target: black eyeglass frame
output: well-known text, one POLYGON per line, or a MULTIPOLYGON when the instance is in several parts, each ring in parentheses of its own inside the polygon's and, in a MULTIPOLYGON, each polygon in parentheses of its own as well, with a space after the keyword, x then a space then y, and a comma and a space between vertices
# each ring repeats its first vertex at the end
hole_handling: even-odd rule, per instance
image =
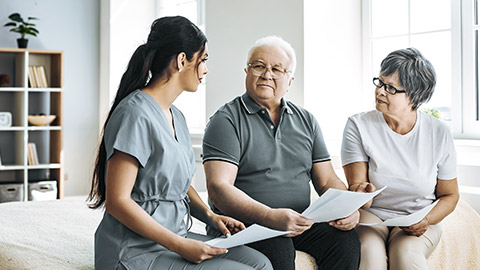
POLYGON ((406 91, 404 90, 399 90, 392 86, 393 85, 386 84, 380 79, 378 77, 374 77, 373 79, 373 83, 376 87, 380 87, 378 88, 384 87, 385 91, 390 94, 393 95, 394 95, 397 93, 406 93, 406 91), (376 80, 378 80, 379 84, 376 83, 376 80))

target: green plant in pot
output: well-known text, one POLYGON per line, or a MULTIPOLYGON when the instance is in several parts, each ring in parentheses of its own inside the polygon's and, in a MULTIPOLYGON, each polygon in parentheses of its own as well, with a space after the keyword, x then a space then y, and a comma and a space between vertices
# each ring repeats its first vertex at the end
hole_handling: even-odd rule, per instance
POLYGON ((14 32, 21 34, 21 38, 17 39, 17 43, 19 48, 26 48, 29 40, 24 37, 27 35, 38 36, 36 35, 40 32, 35 28, 35 24, 31 23, 30 20, 38 20, 38 18, 34 17, 28 17, 26 21, 23 19, 19 13, 11 13, 8 18, 12 21, 5 24, 4 27, 12 27, 9 31, 14 32))

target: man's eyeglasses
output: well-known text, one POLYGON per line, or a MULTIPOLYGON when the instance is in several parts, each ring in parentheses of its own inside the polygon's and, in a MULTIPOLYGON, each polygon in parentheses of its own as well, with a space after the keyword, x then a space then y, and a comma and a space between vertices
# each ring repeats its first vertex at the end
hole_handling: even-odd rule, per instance
POLYGON ((392 95, 394 95, 397 93, 406 93, 406 91, 404 90, 399 90, 392 86, 384 83, 384 82, 377 77, 374 77, 373 80, 373 84, 377 87, 382 88, 380 87, 384 87, 385 91, 392 95))
POLYGON ((285 75, 287 73, 291 73, 291 71, 283 68, 280 66, 273 66, 269 68, 264 64, 260 62, 256 63, 250 64, 248 64, 251 70, 253 75, 258 76, 262 76, 269 70, 271 71, 271 75, 273 79, 277 80, 282 79, 285 75))

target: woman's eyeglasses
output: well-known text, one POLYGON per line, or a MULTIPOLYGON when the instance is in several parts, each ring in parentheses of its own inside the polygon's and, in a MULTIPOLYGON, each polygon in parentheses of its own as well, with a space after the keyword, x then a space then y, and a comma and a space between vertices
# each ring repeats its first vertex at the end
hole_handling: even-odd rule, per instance
POLYGON ((380 87, 384 87, 385 91, 392 95, 394 95, 397 93, 406 93, 406 91, 404 90, 399 90, 392 86, 388 84, 386 84, 381 80, 377 77, 374 77, 373 80, 373 84, 377 87, 382 88, 380 87))

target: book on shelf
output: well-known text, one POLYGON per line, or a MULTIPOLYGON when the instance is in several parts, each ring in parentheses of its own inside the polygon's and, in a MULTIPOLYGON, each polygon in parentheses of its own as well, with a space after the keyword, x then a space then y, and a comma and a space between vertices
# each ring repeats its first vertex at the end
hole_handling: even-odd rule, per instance
POLYGON ((43 88, 47 88, 48 86, 46 75, 45 67, 43 66, 37 66, 38 71, 41 83, 41 87, 43 88))
POLYGON ((31 165, 37 165, 39 164, 38 160, 38 156, 37 152, 36 145, 35 143, 28 143, 27 148, 28 146, 28 164, 31 165))
POLYGON ((30 85, 33 88, 46 88, 48 87, 48 83, 47 81, 45 67, 43 66, 29 66, 29 74, 28 74, 30 85))
POLYGON ((28 78, 30 85, 31 88, 38 88, 37 83, 35 79, 36 77, 34 73, 34 68, 33 66, 29 66, 28 77, 28 78))

